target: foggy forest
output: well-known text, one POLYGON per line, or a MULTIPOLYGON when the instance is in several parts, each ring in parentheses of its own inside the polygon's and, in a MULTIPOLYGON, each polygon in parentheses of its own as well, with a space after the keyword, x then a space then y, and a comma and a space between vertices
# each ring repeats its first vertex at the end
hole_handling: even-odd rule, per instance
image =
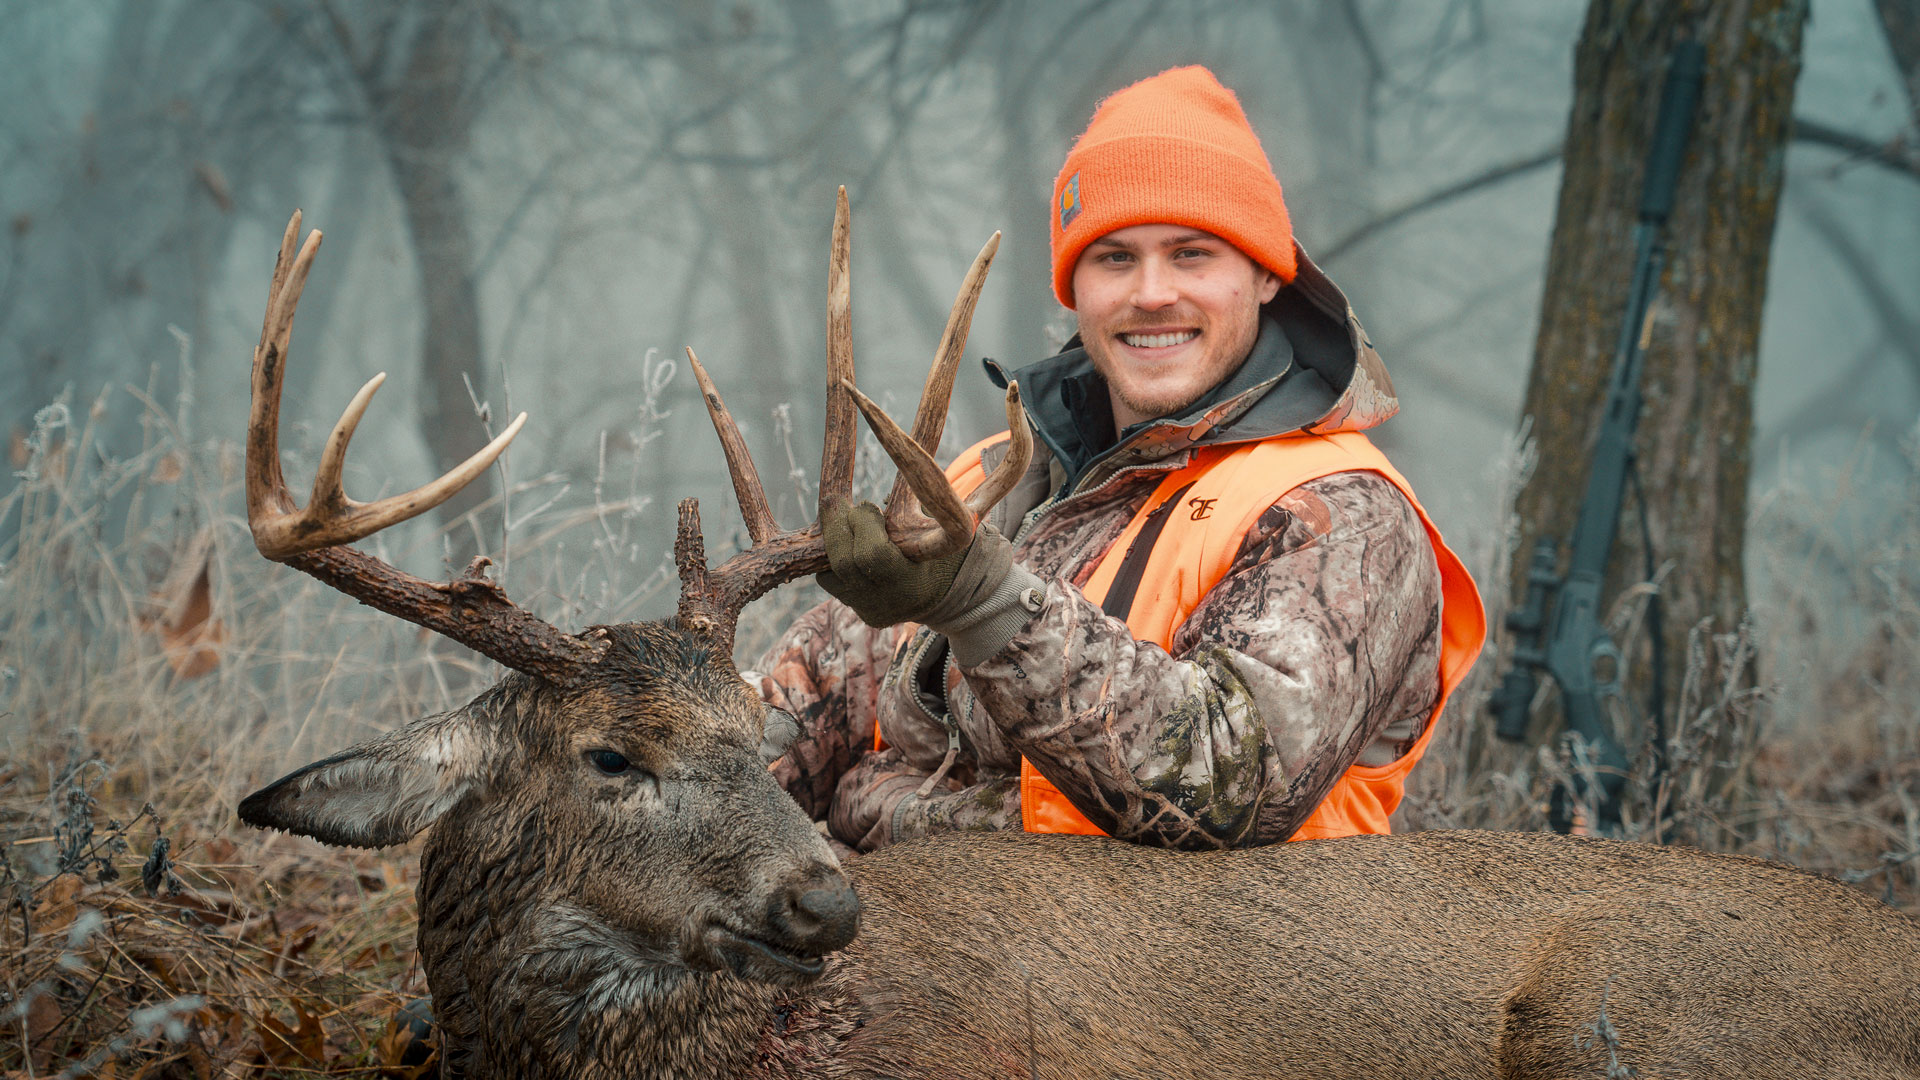
MULTIPOLYGON (((1645 407, 1600 607, 1626 687, 1605 720, 1627 755, 1618 821, 1575 830, 1758 856, 1828 875, 1910 913, 1920 904, 1920 9, 1910 0, 872 0, 0 0, 0 377, 8 458, 0 512, 0 1076, 428 1075, 401 1011, 428 991, 413 941, 420 844, 356 851, 244 827, 234 813, 243 795, 312 760, 475 697, 505 669, 259 555, 244 495, 251 360, 288 217, 323 233, 286 359, 279 448, 289 487, 303 503, 335 421, 367 380, 386 374, 345 459, 344 489, 357 500, 395 495, 439 477, 526 414, 512 447, 453 501, 359 543, 409 574, 442 582, 482 555, 512 601, 566 631, 673 615, 675 504, 697 497, 715 560, 751 542, 686 351, 694 349, 739 424, 782 528, 813 519, 825 419, 828 256, 838 189, 851 206, 851 292, 858 387, 906 424, 969 263, 990 235, 1002 236, 965 348, 939 462, 1005 425, 983 358, 1024 366, 1060 350, 1076 324, 1049 291, 1049 203, 1061 161, 1106 95, 1170 67, 1203 63, 1238 95, 1282 185, 1298 242, 1343 290, 1391 376, 1401 412, 1372 433, 1478 582, 1491 633, 1394 815, 1394 831, 1553 829, 1556 796, 1595 783, 1548 678, 1527 701, 1525 738, 1496 738, 1494 697, 1510 669, 1536 541, 1569 539, 1580 511, 1634 266, 1634 211, 1672 43, 1699 34, 1707 68, 1646 330, 1645 407)), ((745 670, 823 593, 802 580, 746 610, 734 654, 745 670)), ((855 493, 882 498, 895 466, 862 428, 855 493)))

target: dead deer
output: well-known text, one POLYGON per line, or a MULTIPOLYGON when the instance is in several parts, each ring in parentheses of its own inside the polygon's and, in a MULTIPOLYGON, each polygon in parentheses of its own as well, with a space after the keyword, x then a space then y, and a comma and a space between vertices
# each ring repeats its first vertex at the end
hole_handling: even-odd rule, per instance
MULTIPOLYGON (((283 240, 254 367, 247 458, 248 512, 257 547, 368 604, 451 637, 517 671, 461 709, 420 720, 294 772, 242 801, 242 820, 353 847, 395 845, 434 825, 421 860, 419 942, 450 1072, 477 1077, 1602 1077, 1920 1077, 1920 922, 1832 881, 1756 859, 1541 834, 1439 833, 1302 842, 1234 852, 1176 854, 1093 837, 971 836, 898 845, 842 866, 758 757, 764 707, 730 660, 739 610, 772 586, 827 567, 817 527, 779 532, 739 434, 706 373, 688 353, 722 442, 754 547, 709 570, 694 501, 681 503, 675 548, 683 589, 675 619, 564 633, 510 603, 479 561, 451 583, 426 583, 345 545, 433 506, 487 467, 525 419, 447 477, 409 494, 361 506, 340 491, 343 453, 378 378, 356 396, 326 445, 308 508, 297 511, 280 473, 276 415, 292 319, 320 234, 296 251, 298 213, 283 240)), ((931 460, 992 241, 967 275, 909 436, 852 387, 847 214, 841 193, 830 271, 828 425, 821 503, 849 498, 855 408, 903 470, 887 508, 898 539, 922 550, 961 542, 1024 466, 1030 443, 971 502, 958 499, 931 460)), ((1007 416, 1016 436, 1027 432, 1013 386, 1007 416)))

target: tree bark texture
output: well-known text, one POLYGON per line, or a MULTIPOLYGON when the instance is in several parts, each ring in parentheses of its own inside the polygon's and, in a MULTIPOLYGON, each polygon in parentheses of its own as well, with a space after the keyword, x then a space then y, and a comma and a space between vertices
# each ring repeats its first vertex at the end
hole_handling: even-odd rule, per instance
MULTIPOLYGON (((1745 611, 1743 552, 1758 336, 1807 7, 1806 0, 1592 0, 1576 53, 1575 93, 1534 361, 1523 407, 1539 446, 1539 466, 1516 500, 1521 533, 1506 586, 1514 605, 1524 596, 1527 562, 1537 536, 1569 539, 1582 501, 1632 274, 1633 239, 1647 157, 1668 65, 1677 41, 1692 38, 1706 46, 1706 75, 1666 237, 1667 258, 1652 309, 1635 451, 1646 503, 1628 494, 1609 566, 1603 604, 1613 604, 1623 589, 1647 579, 1642 515, 1657 563, 1674 563, 1662 586, 1667 708, 1671 714, 1685 670, 1689 629, 1706 619, 1722 634, 1737 626, 1745 611)), ((1630 700, 1645 703, 1651 665, 1646 633, 1633 640, 1625 680, 1630 700)))

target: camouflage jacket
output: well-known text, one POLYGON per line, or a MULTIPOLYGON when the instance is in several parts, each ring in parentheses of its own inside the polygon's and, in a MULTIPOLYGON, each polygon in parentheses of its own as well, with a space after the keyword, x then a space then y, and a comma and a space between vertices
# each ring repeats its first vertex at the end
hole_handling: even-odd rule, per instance
MULTIPOLYGON (((1001 652, 967 670, 953 665, 942 637, 912 626, 873 630, 834 600, 804 614, 746 677, 793 720, 775 723, 774 771, 785 787, 836 839, 863 850, 934 831, 1020 829, 1019 770, 1023 755, 1102 830, 1133 842, 1191 849, 1248 846, 1283 841, 1309 816, 1341 773, 1355 763, 1389 764, 1420 736, 1439 691, 1440 581, 1436 558, 1415 511, 1390 481, 1369 472, 1338 473, 1295 488, 1271 507, 1248 533, 1229 572, 1182 624, 1169 651, 1140 641, 1079 590, 1166 472, 1183 467, 1196 446, 1373 427, 1398 410, 1386 372, 1340 292, 1303 257, 1300 276, 1263 309, 1260 336, 1243 366, 1188 412, 1113 434, 1088 424, 1105 410, 1102 384, 1078 345, 1018 372, 1036 436, 1035 463, 989 519, 1015 542, 1016 560, 1046 583, 1030 621, 1001 652), (952 737, 959 744, 954 766, 936 777, 952 737), (887 747, 874 750, 875 725, 887 747)), ((989 361, 989 375, 1003 385, 1009 375, 989 361)))

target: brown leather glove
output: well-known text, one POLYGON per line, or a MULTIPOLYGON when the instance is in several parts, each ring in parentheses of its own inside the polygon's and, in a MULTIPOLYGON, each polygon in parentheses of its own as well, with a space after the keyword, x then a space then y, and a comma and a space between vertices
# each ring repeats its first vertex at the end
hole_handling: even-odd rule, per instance
POLYGON ((993 528, 982 525, 966 548, 919 563, 908 559, 887 535, 881 510, 868 501, 823 514, 820 523, 831 570, 817 575, 819 586, 853 610, 868 626, 887 627, 903 622, 921 622, 942 607, 959 582, 968 596, 985 596, 1005 579, 1012 566, 1011 544, 993 528))

